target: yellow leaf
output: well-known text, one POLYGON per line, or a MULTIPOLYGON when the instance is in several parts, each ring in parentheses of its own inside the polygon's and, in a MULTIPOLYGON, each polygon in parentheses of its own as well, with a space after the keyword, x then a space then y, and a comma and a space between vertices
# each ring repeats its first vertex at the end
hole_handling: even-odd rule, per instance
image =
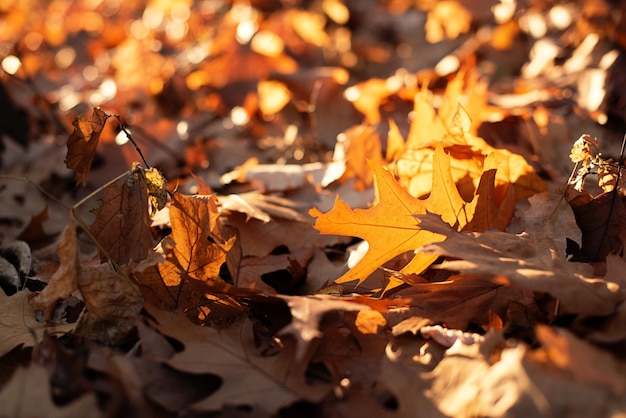
MULTIPOLYGON (((435 175, 432 182, 433 193, 425 200, 414 198, 399 184, 388 170, 378 164, 372 166, 375 175, 378 204, 368 209, 352 209, 344 202, 337 199, 332 210, 325 214, 314 208, 309 212, 313 217, 317 217, 315 227, 323 233, 360 237, 369 242, 369 249, 364 258, 338 280, 337 284, 358 280, 359 284, 384 263, 397 255, 413 250, 426 243, 441 241, 443 236, 419 229, 414 214, 424 214, 429 211, 441 214, 447 222, 454 226, 463 226, 468 223, 463 210, 465 203, 458 193, 450 175, 449 160, 440 145, 435 151, 435 175)), ((401 272, 421 272, 437 258, 417 254, 401 272)))

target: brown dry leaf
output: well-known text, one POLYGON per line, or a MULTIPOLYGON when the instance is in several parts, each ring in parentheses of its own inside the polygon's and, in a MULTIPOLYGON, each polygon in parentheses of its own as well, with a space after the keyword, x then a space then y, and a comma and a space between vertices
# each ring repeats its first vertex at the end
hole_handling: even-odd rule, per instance
MULTIPOLYGON (((276 287, 271 286, 275 283, 268 283, 263 276, 268 276, 279 271, 287 271, 291 277, 284 279, 291 280, 296 279, 297 272, 291 271, 294 262, 301 266, 307 266, 314 253, 313 248, 309 247, 305 247, 286 254, 269 255, 264 257, 245 257, 240 263, 238 267, 236 276, 232 278, 235 287, 255 289, 266 294, 274 294, 278 291, 290 288, 295 288, 299 283, 276 283, 276 287)), ((300 277, 300 281, 306 278, 300 277)))
POLYGON ((2 335, 2 339, 0 339, 0 358, 19 345, 26 347, 30 347, 36 344, 45 332, 51 334, 69 332, 76 327, 76 323, 68 324, 54 324, 38 322, 36 319, 36 312, 29 304, 27 298, 29 294, 28 290, 23 290, 9 297, 4 292, 0 292, 0 305, 2 309, 0 316, 0 335, 2 335), (32 338, 35 334, 36 338, 32 338))
POLYGON ((211 373, 220 377, 222 384, 216 392, 207 398, 190 406, 193 411, 217 411, 227 406, 247 406, 259 413, 272 414, 282 407, 302 399, 316 402, 330 389, 324 385, 310 386, 305 383, 304 374, 307 365, 307 361, 294 361, 292 350, 284 349, 275 356, 263 357, 255 350, 251 321, 242 320, 226 329, 222 330, 192 325, 182 314, 164 312, 147 306, 149 313, 158 322, 155 326, 160 332, 185 344, 185 349, 166 363, 177 370, 192 373, 211 373))
POLYGON ((566 332, 556 332, 542 325, 541 336, 544 347, 532 351, 524 344, 512 345, 502 345, 498 335, 487 336, 485 342, 471 345, 457 345, 447 350, 446 354, 433 371, 426 375, 430 382, 428 396, 446 416, 532 416, 541 417, 568 416, 575 410, 577 416, 611 416, 624 408, 623 388, 625 381, 619 371, 624 369, 624 363, 613 359, 611 355, 576 338, 566 332), (499 345, 504 349, 498 352, 493 348, 499 345), (600 364, 600 371, 594 367, 597 360, 600 364))
POLYGON ((7 417, 44 417, 58 418, 78 416, 88 418, 95 418, 106 417, 105 413, 100 410, 95 394, 89 393, 70 403, 62 406, 55 404, 49 381, 49 377, 44 366, 32 363, 26 368, 19 368, 3 387, 0 393, 0 416, 7 417))
MULTIPOLYGON (((420 228, 414 220, 414 215, 429 212, 441 214, 444 220, 455 228, 462 229, 472 222, 479 226, 479 220, 473 218, 487 215, 474 211, 480 206, 484 208, 489 207, 489 214, 498 214, 495 218, 485 221, 492 227, 504 227, 508 222, 507 216, 512 215, 510 199, 503 206, 502 216, 498 210, 492 193, 483 193, 493 187, 486 178, 485 185, 486 189, 480 189, 481 195, 476 195, 473 201, 468 203, 462 199, 452 180, 449 166, 450 160, 440 144, 434 152, 434 176, 432 182, 432 192, 428 198, 423 200, 414 198, 397 182, 389 171, 380 166, 373 166, 376 179, 376 188, 378 195, 378 203, 370 209, 351 209, 343 201, 336 199, 334 209, 325 214, 314 208, 309 213, 316 218, 315 228, 326 234, 335 234, 360 237, 369 242, 369 249, 364 258, 348 272, 338 279, 337 284, 358 280, 359 284, 384 263, 396 256, 409 251, 413 251, 425 243, 441 241, 443 236, 420 228)), ((418 253, 400 272, 405 273, 420 273, 434 261, 437 257, 418 253)))
POLYGON ((101 133, 107 120, 110 116, 99 108, 93 108, 92 114, 88 116, 82 115, 76 118, 73 122, 74 130, 70 136, 67 143, 68 150, 65 162, 67 167, 75 170, 77 178, 77 184, 82 184, 86 183, 91 164, 96 151, 101 133))
POLYGON ((57 303, 59 300, 68 298, 77 288, 77 281, 80 274, 80 266, 78 256, 76 226, 72 216, 70 222, 64 231, 60 239, 57 249, 60 261, 59 267, 51 277, 46 288, 40 292, 36 292, 29 297, 29 303, 33 309, 42 311, 46 320, 50 320, 57 303))
MULTIPOLYGON (((408 311, 414 319, 403 325, 403 315, 397 325, 392 324, 394 334, 408 328, 413 332, 425 325, 424 321, 431 323, 444 323, 448 328, 467 329, 470 324, 488 328, 490 324, 490 315, 495 314, 506 318, 511 322, 515 321, 509 316, 513 301, 523 314, 523 318, 528 321, 540 318, 532 292, 526 290, 504 285, 503 281, 490 275, 480 274, 462 274, 452 276, 447 280, 443 282, 415 284, 405 292, 401 292, 402 296, 410 300, 408 311), (398 331, 394 327, 399 326, 398 331)), ((530 322, 521 322, 514 325, 524 328, 530 328, 530 322)), ((388 316, 389 322, 393 322, 393 311, 388 316)))
POLYGON ((148 195, 148 188, 143 168, 130 172, 126 181, 122 184, 111 184, 105 190, 105 194, 101 206, 93 211, 96 217, 90 228, 91 232, 106 252, 100 254, 101 260, 105 262, 109 257, 119 265, 127 265, 131 260, 137 263, 146 259, 154 246, 154 240, 150 227, 151 222, 148 195))
POLYGON ((256 192, 248 192, 246 193, 232 194, 218 197, 221 204, 222 212, 227 211, 242 213, 246 215, 246 220, 255 219, 265 223, 269 222, 276 217, 284 219, 303 222, 308 220, 305 214, 299 211, 302 207, 292 200, 270 195, 266 195, 256 192))
POLYGON ((362 311, 372 309, 368 306, 358 303, 347 301, 342 298, 329 295, 299 296, 295 296, 277 295, 277 297, 286 301, 291 311, 292 319, 290 323, 279 331, 279 335, 291 334, 298 343, 296 355, 297 360, 301 360, 305 357, 308 347, 312 340, 322 337, 323 333, 319 330, 320 322, 325 314, 332 311, 362 311))
POLYGON ((467 273, 497 275, 506 277, 513 285, 537 292, 547 293, 559 300, 560 311, 583 316, 602 316, 614 313, 618 304, 624 299, 624 291, 608 277, 604 280, 591 278, 592 272, 591 266, 577 263, 571 263, 558 256, 553 241, 538 230, 531 235, 524 233, 516 235, 501 232, 463 233, 456 231, 434 214, 418 216, 422 228, 447 237, 446 241, 426 244, 418 250, 423 254, 454 257, 461 259, 444 263, 441 268, 467 273))
POLYGON ((589 384, 611 392, 616 396, 623 397, 626 390, 626 364, 607 352, 601 350, 588 343, 577 338, 565 329, 554 329, 544 325, 537 325, 536 332, 537 338, 550 363, 570 374, 577 382, 589 384))
POLYGON ((233 243, 233 237, 227 237, 218 218, 217 198, 213 195, 203 196, 186 196, 176 192, 172 198, 170 209, 170 219, 172 227, 171 237, 174 242, 174 248, 167 256, 165 263, 159 265, 159 270, 164 280, 168 286, 177 286, 181 284, 181 277, 189 277, 202 282, 219 281, 219 272, 221 265, 225 262, 227 254, 233 243))
POLYGON ((621 198, 614 192, 600 194, 584 204, 577 204, 576 201, 570 203, 576 217, 576 221, 582 232, 582 240, 580 248, 576 248, 572 253, 572 261, 587 262, 595 262, 604 261, 609 254, 622 254, 626 241, 626 208, 621 198))
POLYGON ((137 288, 130 283, 128 279, 113 271, 101 267, 83 269, 78 280, 78 287, 85 303, 86 310, 75 330, 76 335, 90 339, 109 346, 119 346, 125 343, 136 327, 139 314, 142 308, 143 298, 137 288))

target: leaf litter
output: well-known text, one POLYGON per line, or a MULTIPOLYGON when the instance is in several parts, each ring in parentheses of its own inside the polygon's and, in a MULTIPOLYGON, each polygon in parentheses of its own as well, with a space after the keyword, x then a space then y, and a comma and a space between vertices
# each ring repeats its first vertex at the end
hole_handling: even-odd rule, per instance
POLYGON ((0 264, 3 276, 0 416, 123 416, 354 416, 374 413, 383 417, 456 416, 616 416, 623 410, 625 318, 622 136, 624 80, 614 65, 624 58, 623 18, 611 12, 608 3, 483 6, 453 1, 435 3, 330 1, 284 7, 273 2, 192 4, 173 0, 142 5, 61 5, 56 1, 34 15, 29 1, 7 10, 9 24, 1 35, 3 105, 34 122, 28 126, 2 118, 2 151, 0 264), (50 21, 66 21, 65 27, 52 31, 50 21), (65 168, 58 155, 65 149, 65 168))

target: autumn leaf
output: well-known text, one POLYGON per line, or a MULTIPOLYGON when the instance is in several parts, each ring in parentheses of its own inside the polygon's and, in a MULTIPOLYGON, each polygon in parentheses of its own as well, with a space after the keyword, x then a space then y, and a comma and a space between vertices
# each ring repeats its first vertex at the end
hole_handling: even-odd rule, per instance
MULTIPOLYGON (((378 196, 378 204, 368 209, 352 209, 345 203, 337 198, 333 209, 325 214, 314 208, 309 213, 316 218, 315 228, 326 234, 336 234, 360 237, 369 242, 369 249, 365 257, 335 282, 342 283, 358 280, 359 284, 378 268, 397 255, 414 250, 427 243, 443 240, 443 236, 420 228, 415 221, 414 215, 430 212, 441 214, 443 219, 455 228, 462 229, 476 217, 484 215, 474 212, 479 204, 494 207, 493 193, 486 192, 494 187, 485 178, 485 185, 469 204, 462 199, 452 180, 449 163, 451 159, 443 152, 443 146, 439 145, 434 152, 432 192, 427 199, 417 199, 412 196, 398 183, 390 172, 381 166, 373 166, 376 179, 376 188, 378 196)), ((402 269, 402 273, 419 273, 430 265, 437 257, 417 253, 411 261, 402 269)), ((508 222, 505 215, 495 225, 493 220, 489 221, 491 226, 501 227, 508 222)), ((512 215, 510 198, 505 206, 508 214, 512 215)))
POLYGON ((53 391, 49 383, 50 379, 44 365, 33 363, 26 368, 18 368, 9 381, 4 384, 0 393, 0 416, 31 417, 39 417, 44 416, 54 418, 59 418, 73 416, 79 416, 87 418, 99 418, 104 416, 103 412, 99 409, 96 397, 93 393, 86 394, 70 403, 61 406, 56 404, 53 398, 53 391))
POLYGON ((77 288, 77 281, 80 274, 80 266, 78 256, 76 227, 72 216, 70 222, 64 231, 61 237, 57 248, 57 252, 59 256, 60 265, 49 281, 48 285, 40 292, 33 293, 29 298, 29 302, 33 309, 42 311, 46 320, 50 320, 56 305, 59 300, 68 298, 77 288))
MULTIPOLYGON (((226 261, 226 257, 235 240, 235 236, 230 229, 223 226, 218 218, 217 198, 213 195, 203 195, 191 196, 175 193, 172 198, 170 209, 170 219, 172 230, 170 237, 173 241, 173 248, 167 253, 165 262, 158 265, 155 273, 159 276, 165 286, 167 294, 161 294, 161 298, 172 298, 178 308, 184 308, 197 307, 198 295, 193 296, 195 292, 193 282, 210 286, 215 284, 220 288, 224 283, 219 274, 222 264, 226 261)), ((159 294, 162 290, 156 279, 148 277, 143 283, 159 294)), ((200 286, 200 292, 206 291, 206 287, 200 286)))
POLYGON ((224 330, 196 326, 189 322, 183 315, 161 311, 148 306, 147 309, 157 322, 156 328, 166 335, 184 343, 185 349, 166 362, 177 370, 192 373, 212 373, 222 378, 222 384, 216 392, 205 399, 191 405, 191 409, 199 411, 216 411, 228 406, 248 406, 255 410, 270 413, 301 399, 313 401, 321 399, 328 389, 325 385, 313 386, 306 385, 304 373, 307 362, 293 362, 293 351, 286 349, 273 356, 262 356, 255 350, 251 322, 244 319, 224 330))
POLYGON ((77 184, 82 184, 86 183, 91 164, 96 151, 101 133, 107 120, 110 116, 99 108, 93 108, 92 114, 88 116, 82 115, 76 118, 73 122, 74 130, 70 136, 67 143, 68 150, 65 162, 67 167, 75 170, 77 178, 77 184))
POLYGON ((218 279, 220 266, 225 261, 228 250, 233 242, 228 242, 218 218, 217 200, 215 196, 186 196, 176 192, 172 198, 170 210, 170 219, 172 227, 171 237, 175 244, 174 250, 169 254, 164 265, 160 267, 162 274, 176 283, 175 274, 168 274, 173 268, 178 271, 179 278, 181 273, 200 281, 209 281, 218 279))
POLYGON ((580 248, 576 245, 571 248, 572 261, 583 262, 600 262, 605 260, 607 255, 623 253, 626 241, 626 208, 623 201, 617 193, 611 192, 601 194, 583 204, 572 202, 570 204, 574 212, 577 223, 581 230, 582 240, 580 248))
POLYGON ((5 355, 14 348, 20 345, 24 347, 31 347, 37 343, 39 338, 46 332, 50 334, 66 332, 70 332, 76 327, 76 323, 66 324, 62 324, 42 323, 37 321, 36 311, 29 304, 27 298, 29 294, 28 290, 23 290, 9 297, 4 292, 0 292, 0 305, 2 308, 2 312, 0 316, 0 333, 3 337, 0 341, 0 357, 5 355), (33 333, 36 335, 37 339, 33 339, 33 333))
POLYGON ((532 235, 524 234, 515 235, 502 232, 466 233, 458 232, 432 214, 419 216, 421 227, 447 237, 446 241, 428 244, 418 249, 425 254, 454 257, 461 260, 446 261, 440 268, 467 273, 496 275, 505 277, 511 284, 537 292, 547 293, 558 299, 561 312, 587 316, 600 316, 614 313, 618 304, 624 299, 624 293, 608 276, 604 279, 594 278, 591 266, 583 264, 569 262, 559 256, 550 238, 544 236, 538 231, 532 235))
POLYGON ((320 322, 325 314, 332 311, 363 311, 372 309, 368 306, 344 300, 340 298, 328 295, 298 296, 294 296, 278 295, 278 297, 286 301, 291 311, 292 319, 290 323, 279 331, 279 335, 291 334, 298 342, 296 358, 303 359, 309 344, 313 339, 322 337, 323 333, 319 329, 320 322))
POLYGON ((131 260, 137 263, 147 258, 150 250, 154 247, 154 240, 150 227, 151 222, 150 217, 148 188, 142 168, 131 171, 126 181, 122 184, 112 184, 106 187, 101 206, 94 211, 96 217, 90 229, 100 246, 107 252, 99 254, 103 262, 109 257, 119 265, 127 265, 131 260))
POLYGON ((372 185, 373 181, 373 174, 369 164, 383 164, 381 141, 380 143, 380 137, 373 127, 366 125, 359 125, 349 129, 342 134, 343 141, 337 147, 341 146, 343 149, 346 168, 341 180, 345 180, 349 178, 354 178, 354 188, 358 191, 364 190, 372 185))
POLYGON ((78 287, 85 303, 86 311, 80 319, 75 331, 76 335, 110 346, 118 346, 128 342, 130 336, 135 329, 143 303, 143 299, 137 288, 132 285, 130 281, 114 271, 109 270, 105 267, 83 268, 78 281, 78 287))

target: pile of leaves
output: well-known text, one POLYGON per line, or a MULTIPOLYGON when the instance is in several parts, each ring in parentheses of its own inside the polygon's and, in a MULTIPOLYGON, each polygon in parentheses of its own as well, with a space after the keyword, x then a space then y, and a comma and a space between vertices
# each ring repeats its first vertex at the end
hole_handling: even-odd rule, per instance
POLYGON ((110 2, 30 1, 2 6, 0 101, 7 110, 2 116, 0 267, 0 416, 195 417, 379 416, 383 417, 492 416, 616 416, 626 409, 626 287, 624 173, 624 80, 616 70, 624 54, 626 17, 611 13, 611 2, 537 2, 523 8, 510 2, 437 2, 332 0, 300 2, 151 1, 144 5, 110 2))

